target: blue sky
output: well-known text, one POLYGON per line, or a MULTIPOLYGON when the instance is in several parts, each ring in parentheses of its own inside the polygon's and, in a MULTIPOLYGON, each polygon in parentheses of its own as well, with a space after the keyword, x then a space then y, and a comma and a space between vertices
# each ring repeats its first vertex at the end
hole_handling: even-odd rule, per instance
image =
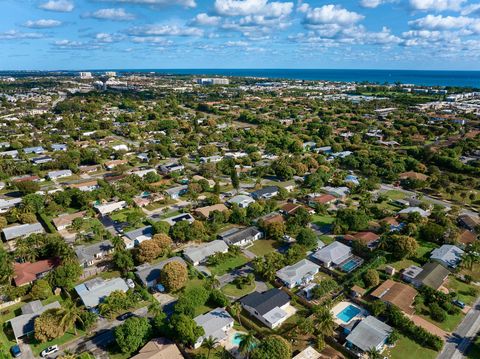
POLYGON ((480 70, 480 2, 468 0, 348 0, 342 1, 324 0, 93 0, 0 0, 0 70, 29 69, 54 69, 157 68, 347 68, 480 70))

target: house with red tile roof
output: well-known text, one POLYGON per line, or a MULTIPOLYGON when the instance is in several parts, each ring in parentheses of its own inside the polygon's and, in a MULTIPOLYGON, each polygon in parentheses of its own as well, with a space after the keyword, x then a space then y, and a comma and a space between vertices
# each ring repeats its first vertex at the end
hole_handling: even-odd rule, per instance
POLYGON ((16 287, 30 284, 39 279, 43 277, 55 268, 59 263, 58 259, 47 259, 31 263, 32 262, 18 263, 14 263, 14 280, 16 287))

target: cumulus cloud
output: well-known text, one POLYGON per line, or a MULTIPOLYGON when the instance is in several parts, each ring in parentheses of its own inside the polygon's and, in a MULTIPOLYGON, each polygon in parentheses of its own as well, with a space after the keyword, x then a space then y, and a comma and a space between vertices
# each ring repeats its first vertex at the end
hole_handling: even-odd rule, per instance
POLYGON ((215 26, 219 24, 221 20, 221 17, 215 16, 209 16, 209 15, 205 13, 201 13, 197 15, 196 16, 193 21, 194 24, 205 26, 215 26))
POLYGON ((72 12, 75 6, 73 2, 74 1, 66 0, 50 0, 46 2, 39 5, 39 8, 50 11, 61 12, 72 12))
POLYGON ((376 8, 383 4, 392 3, 398 2, 398 0, 360 0, 360 6, 364 7, 365 8, 376 8))
POLYGON ((34 28, 38 29, 49 28, 57 27, 62 25, 62 22, 57 20, 49 19, 40 19, 38 20, 30 20, 26 22, 23 26, 30 28, 34 28))
POLYGON ((355 12, 347 10, 340 6, 331 4, 322 6, 323 7, 311 8, 308 4, 303 4, 305 5, 298 10, 305 13, 304 24, 310 26, 333 24, 344 26, 350 26, 364 19, 364 16, 355 12))
POLYGON ((437 30, 446 30, 461 29, 468 30, 472 31, 476 33, 480 33, 480 19, 462 16, 452 16, 432 15, 430 14, 425 17, 410 21, 409 20, 409 25, 416 29, 437 30))
POLYGON ((134 14, 126 12, 126 10, 122 8, 103 8, 105 9, 100 9, 94 12, 85 14, 84 17, 89 17, 101 20, 124 21, 132 20, 136 17, 134 14))
POLYGON ((101 47, 99 44, 94 44, 90 42, 77 41, 75 40, 61 39, 63 40, 55 40, 52 44, 55 48, 59 49, 68 50, 88 50, 86 49, 92 50, 97 49, 101 47))
POLYGON ((134 27, 128 30, 128 34, 135 36, 203 36, 203 30, 193 27, 186 27, 174 25, 155 24, 153 25, 149 25, 137 27, 134 27))
POLYGON ((461 14, 462 15, 473 15, 480 16, 480 4, 473 4, 466 6, 462 9, 461 14))
POLYGON ((267 0, 215 0, 214 8, 219 15, 226 16, 236 16, 259 15, 278 18, 288 16, 292 11, 294 6, 293 2, 270 2, 267 0))
POLYGON ((8 40, 29 39, 39 39, 44 37, 44 35, 39 33, 33 32, 22 32, 15 30, 8 30, 10 31, 0 32, 0 40, 8 40))
POLYGON ((197 5, 195 0, 103 0, 118 3, 127 3, 145 5, 151 5, 153 6, 158 5, 162 6, 171 5, 178 5, 183 6, 187 8, 193 8, 197 5))
POLYGON ((444 11, 461 11, 462 6, 467 0, 409 0, 409 5, 413 10, 428 11, 430 10, 439 12, 444 11))

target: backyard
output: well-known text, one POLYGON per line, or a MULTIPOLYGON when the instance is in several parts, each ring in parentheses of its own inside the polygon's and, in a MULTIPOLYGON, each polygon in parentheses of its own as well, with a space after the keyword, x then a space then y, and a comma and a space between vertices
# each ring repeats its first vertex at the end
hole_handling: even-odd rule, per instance
POLYGON ((400 337, 396 344, 394 348, 387 348, 383 353, 387 358, 394 359, 418 358, 425 359, 435 359, 438 353, 430 349, 425 348, 416 343, 410 339, 400 334, 400 337))
POLYGON ((226 258, 225 260, 220 261, 217 265, 211 266, 207 266, 207 267, 213 275, 215 275, 219 276, 224 274, 234 269, 242 266, 250 260, 242 254, 239 254, 234 256, 226 258))
POLYGON ((278 241, 272 240, 261 239, 256 241, 255 241, 253 245, 247 248, 247 250, 253 253, 258 256, 263 256, 278 249, 279 245, 278 241))

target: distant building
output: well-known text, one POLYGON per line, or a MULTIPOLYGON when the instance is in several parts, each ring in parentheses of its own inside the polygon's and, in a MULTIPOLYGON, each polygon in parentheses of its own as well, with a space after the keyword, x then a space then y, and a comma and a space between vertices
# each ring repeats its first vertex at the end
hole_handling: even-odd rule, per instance
POLYGON ((224 241, 227 245, 245 246, 251 244, 255 241, 263 237, 263 233, 255 227, 250 227, 246 228, 233 228, 219 234, 218 238, 224 241))
POLYGON ((230 83, 229 79, 225 78, 198 78, 200 79, 196 79, 196 83, 202 85, 206 86, 211 85, 229 85, 230 83))
POLYGON ((127 204, 125 201, 121 201, 117 202, 111 202, 104 204, 95 205, 94 208, 98 211, 100 215, 104 216, 113 212, 126 208, 127 204))
POLYGON ((82 79, 91 79, 92 77, 92 73, 90 72, 79 72, 79 77, 82 79))
POLYGON ((97 277, 76 286, 75 290, 79 296, 86 308, 94 308, 97 306, 114 291, 118 291, 127 292, 129 288, 128 287, 124 279, 120 278, 113 278, 109 280, 105 280, 101 278, 97 277))
POLYGON ((73 174, 71 170, 60 170, 58 171, 52 171, 48 172, 47 177, 52 180, 53 180, 61 178, 68 177, 72 176, 73 174))
POLYGON ((251 204, 255 202, 255 201, 252 197, 245 195, 238 195, 228 200, 227 203, 231 205, 237 204, 240 208, 246 208, 251 204))

